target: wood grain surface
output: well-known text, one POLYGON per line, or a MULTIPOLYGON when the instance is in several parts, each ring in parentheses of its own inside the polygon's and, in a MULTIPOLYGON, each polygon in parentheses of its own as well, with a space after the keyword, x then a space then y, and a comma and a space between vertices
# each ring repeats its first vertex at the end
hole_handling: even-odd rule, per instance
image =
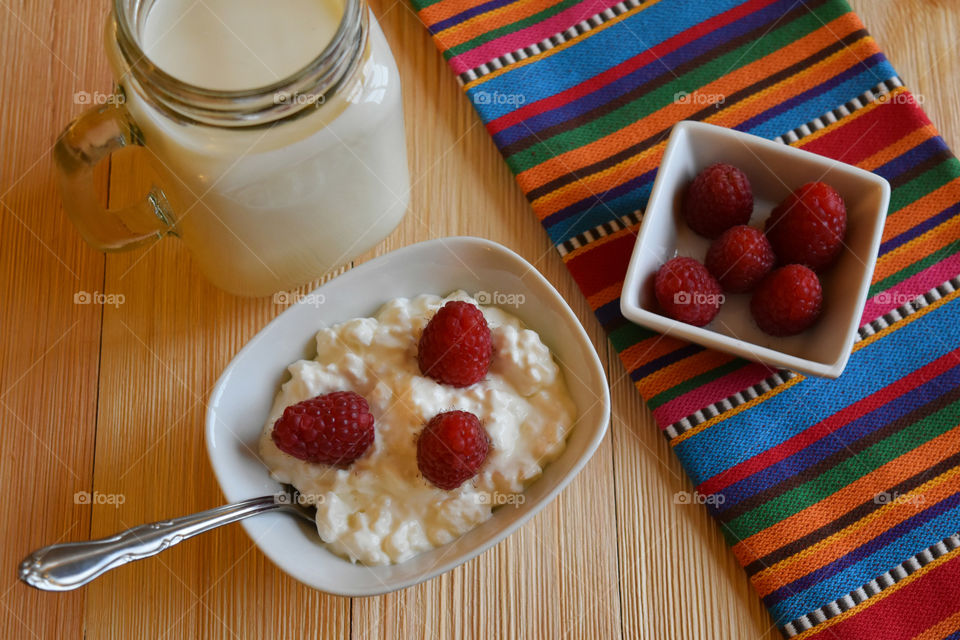
MULTIPOLYGON (((417 587, 382 597, 353 599, 329 596, 300 585, 267 562, 237 524, 183 543, 156 558, 123 567, 79 591, 64 594, 40 593, 16 581, 16 565, 29 550, 54 542, 104 536, 127 526, 213 507, 224 501, 207 461, 202 432, 208 392, 228 360, 282 308, 269 300, 237 299, 206 284, 179 243, 169 239, 139 251, 105 256, 86 246, 64 217, 54 186, 50 149, 63 126, 86 107, 75 100, 76 92, 109 92, 112 84, 100 39, 109 3, 60 0, 0 0, 0 89, 0 413, 2 421, 0 528, 0 638, 209 638, 315 637, 392 638, 776 638, 778 633, 703 507, 673 503, 676 493, 692 489, 492 143, 418 19, 404 0, 372 2, 402 72, 413 189, 411 208, 400 228, 365 259, 417 241, 456 234, 480 235, 508 245, 535 264, 570 302, 602 355, 615 402, 610 434, 583 472, 557 500, 509 539, 464 566, 417 587), (118 306, 74 303, 80 291, 123 295, 118 306), (76 504, 77 491, 122 496, 123 504, 76 504)), ((853 5, 954 148, 960 148, 960 4, 952 0, 856 0, 853 5)), ((112 206, 141 196, 148 172, 137 152, 118 154, 97 176, 112 206)))

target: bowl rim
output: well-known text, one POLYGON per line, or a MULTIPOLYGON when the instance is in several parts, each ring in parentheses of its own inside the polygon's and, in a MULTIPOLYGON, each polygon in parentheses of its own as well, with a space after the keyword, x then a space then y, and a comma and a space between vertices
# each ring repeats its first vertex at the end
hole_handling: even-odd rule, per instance
MULTIPOLYGON (((333 588, 329 585, 320 586, 310 581, 308 573, 291 568, 276 550, 255 537, 246 520, 241 521, 245 532, 252 542, 279 570, 310 587, 331 594, 350 597, 376 596, 407 588, 439 576, 476 557, 504 540, 556 499, 559 494, 582 470, 593 456, 607 434, 611 417, 611 404, 609 382, 596 349, 582 324, 565 299, 537 268, 511 249, 493 241, 473 236, 451 236, 423 241, 399 248, 365 262, 318 286, 296 303, 283 310, 247 341, 224 368, 210 393, 205 414, 204 437, 209 462, 221 491, 226 498, 229 479, 220 476, 227 471, 221 469, 216 460, 217 412, 220 400, 226 392, 234 369, 253 347, 260 337, 281 321, 283 316, 297 307, 308 303, 309 296, 320 292, 330 283, 348 276, 350 280, 364 277, 365 273, 383 263, 442 247, 447 251, 458 245, 489 250, 512 265, 511 271, 521 274, 524 279, 532 276, 535 281, 529 288, 541 290, 554 299, 571 332, 570 338, 585 347, 590 356, 584 365, 590 372, 592 379, 602 382, 599 389, 591 387, 600 403, 599 424, 591 425, 594 432, 582 448, 568 470, 556 481, 556 485, 528 510, 482 543, 419 574, 394 583, 388 580, 373 588, 354 588, 348 585, 333 588)), ((331 552, 331 556, 343 562, 350 562, 337 556, 331 552)), ((542 479, 538 477, 525 491, 542 479)), ((565 369, 570 366, 560 362, 565 369)))
POLYGON ((714 349, 727 352, 752 361, 826 378, 836 378, 842 373, 848 361, 860 324, 860 320, 874 272, 891 193, 889 182, 879 175, 855 166, 802 149, 730 128, 699 121, 684 120, 674 125, 667 143, 641 224, 621 290, 620 305, 621 312, 628 320, 645 327, 714 349), (790 354, 768 347, 729 336, 705 327, 696 327, 646 309, 634 302, 632 292, 639 289, 643 275, 641 271, 644 251, 651 238, 656 221, 648 218, 646 213, 652 210, 656 213, 660 199, 666 197, 666 172, 662 170, 674 161, 680 152, 681 135, 696 135, 698 130, 712 132, 739 141, 756 152, 811 160, 831 171, 841 171, 880 189, 881 196, 880 203, 871 221, 872 226, 869 250, 850 316, 845 323, 843 347, 832 361, 819 361, 790 354))

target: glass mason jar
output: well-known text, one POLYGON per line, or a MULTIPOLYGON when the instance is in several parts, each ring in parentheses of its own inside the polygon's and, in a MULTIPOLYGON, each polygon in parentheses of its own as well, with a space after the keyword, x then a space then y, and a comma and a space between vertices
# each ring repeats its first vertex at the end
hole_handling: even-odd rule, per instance
POLYGON ((102 251, 124 250, 173 234, 185 243, 205 276, 220 288, 239 295, 262 296, 299 286, 354 258, 386 237, 402 219, 410 198, 399 75, 386 40, 364 0, 341 0, 343 9, 337 30, 323 51, 304 68, 272 84, 248 90, 219 90, 184 83, 157 67, 144 53, 142 35, 147 15, 156 0, 116 0, 106 28, 106 48, 118 84, 115 96, 77 118, 61 135, 54 152, 65 210, 88 242, 102 251), (110 153, 129 144, 146 148, 160 178, 143 200, 125 208, 106 210, 100 204, 93 181, 93 167, 110 153))

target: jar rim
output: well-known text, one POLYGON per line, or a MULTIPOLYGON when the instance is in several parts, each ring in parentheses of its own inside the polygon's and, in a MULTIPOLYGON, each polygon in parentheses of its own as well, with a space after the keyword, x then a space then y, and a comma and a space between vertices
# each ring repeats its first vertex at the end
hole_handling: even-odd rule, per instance
POLYGON ((114 0, 110 26, 127 71, 136 81, 151 104, 178 120, 223 127, 246 127, 270 126, 278 121, 303 115, 306 109, 321 106, 352 76, 362 57, 369 28, 366 0, 344 0, 344 9, 336 31, 320 53, 302 68, 268 85, 238 90, 223 90, 204 87, 181 80, 163 70, 152 61, 140 45, 138 22, 142 21, 138 12, 144 6, 142 0, 114 0))

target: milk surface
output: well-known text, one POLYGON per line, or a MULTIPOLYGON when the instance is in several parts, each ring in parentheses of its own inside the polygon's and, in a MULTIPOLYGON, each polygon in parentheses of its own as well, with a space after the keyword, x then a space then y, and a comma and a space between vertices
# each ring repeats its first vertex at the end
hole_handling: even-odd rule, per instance
POLYGON ((242 90, 268 85, 292 74, 305 66, 319 54, 335 33, 341 14, 341 7, 331 0, 172 0, 157 0, 148 14, 142 36, 142 49, 155 64, 178 79, 201 87, 224 90, 242 90))

